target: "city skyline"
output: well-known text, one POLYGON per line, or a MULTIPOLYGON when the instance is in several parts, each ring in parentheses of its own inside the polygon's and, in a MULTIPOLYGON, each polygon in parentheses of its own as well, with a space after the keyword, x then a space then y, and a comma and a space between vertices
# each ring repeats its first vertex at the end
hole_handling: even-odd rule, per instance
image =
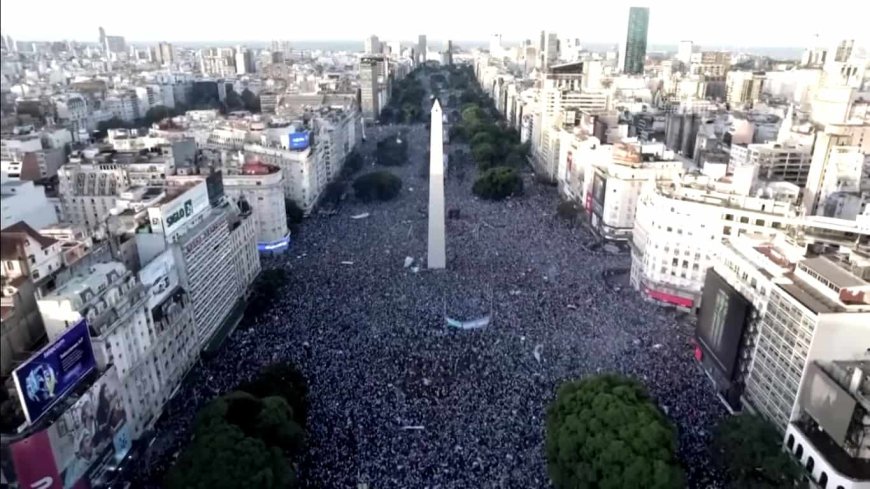
MULTIPOLYGON (((449 0, 422 20, 402 19, 402 23, 382 24, 383 15, 373 14, 384 10, 366 8, 361 4, 340 0, 330 10, 346 13, 328 23, 306 22, 292 23, 293 15, 256 16, 257 22, 239 26, 222 11, 202 11, 193 5, 169 3, 165 0, 154 0, 149 8, 137 14, 137 23, 129 23, 126 14, 111 7, 89 9, 86 16, 72 3, 48 0, 43 7, 56 14, 37 25, 24 25, 21 21, 31 15, 31 9, 22 2, 5 2, 2 7, 1 31, 17 40, 36 41, 70 40, 95 43, 98 27, 103 26, 109 34, 124 36, 130 42, 216 42, 285 39, 296 41, 352 41, 376 34, 383 39, 413 40, 422 32, 435 42, 450 39, 478 42, 488 38, 494 25, 507 42, 533 39, 540 30, 554 31, 565 37, 575 37, 589 43, 619 43, 623 38, 629 6, 650 7, 649 39, 650 45, 671 45, 688 38, 697 44, 743 47, 805 47, 815 43, 816 35, 822 44, 832 43, 839 37, 854 38, 861 43, 870 37, 862 27, 862 15, 840 15, 845 11, 855 10, 854 3, 838 0, 822 11, 793 12, 785 2, 755 3, 744 0, 733 1, 729 9, 716 13, 716 23, 706 22, 702 15, 675 1, 632 2, 619 1, 589 9, 579 6, 566 9, 552 0, 537 1, 535 9, 518 15, 514 12, 491 12, 486 6, 449 0), (787 20, 788 30, 773 29, 778 19, 787 20), (551 15, 554 10, 567 13, 559 16, 551 15), (484 27, 480 22, 480 18, 489 18, 484 27)), ((258 8, 280 12, 287 7, 270 0, 259 3, 258 8)), ((395 8, 390 2, 383 2, 386 9, 395 8)))

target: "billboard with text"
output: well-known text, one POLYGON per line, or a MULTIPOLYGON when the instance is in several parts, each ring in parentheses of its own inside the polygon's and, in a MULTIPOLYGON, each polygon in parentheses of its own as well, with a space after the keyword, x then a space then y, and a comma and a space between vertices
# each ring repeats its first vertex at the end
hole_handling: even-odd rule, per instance
POLYGON ((13 372, 13 376, 23 411, 27 420, 32 424, 36 421, 80 383, 82 379, 96 368, 96 363, 86 320, 83 319, 71 327, 53 342, 35 354, 13 372))
POLYGON ((109 462, 110 458, 117 462, 123 459, 129 451, 132 441, 126 414, 121 397, 121 386, 116 369, 111 367, 69 408, 48 427, 12 444, 10 448, 19 487, 47 489, 76 489, 89 487, 88 476, 104 462, 109 462))

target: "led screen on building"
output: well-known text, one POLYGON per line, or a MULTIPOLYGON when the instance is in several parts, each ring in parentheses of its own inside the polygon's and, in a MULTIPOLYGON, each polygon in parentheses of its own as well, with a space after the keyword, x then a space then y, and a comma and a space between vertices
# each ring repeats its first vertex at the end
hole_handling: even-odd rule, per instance
POLYGON ((306 130, 306 132, 302 132, 292 133, 289 136, 289 145, 290 149, 298 149, 296 150, 306 149, 309 145, 309 134, 306 130))
POLYGON ((717 369, 727 380, 732 378, 746 321, 751 305, 743 296, 732 287, 714 270, 710 269, 707 273, 696 330, 696 337, 704 353, 704 357, 712 359, 717 369))
POLYGON ((55 340, 16 369, 13 374, 14 380, 26 419, 32 424, 80 383, 85 376, 95 369, 96 363, 86 320, 82 319, 55 340))
POLYGON ((89 487, 88 477, 101 462, 107 461, 110 456, 116 462, 122 460, 130 450, 132 442, 127 416, 123 403, 121 386, 116 369, 111 366, 76 402, 48 427, 12 444, 10 449, 19 487, 37 487, 47 489, 76 489, 89 487))

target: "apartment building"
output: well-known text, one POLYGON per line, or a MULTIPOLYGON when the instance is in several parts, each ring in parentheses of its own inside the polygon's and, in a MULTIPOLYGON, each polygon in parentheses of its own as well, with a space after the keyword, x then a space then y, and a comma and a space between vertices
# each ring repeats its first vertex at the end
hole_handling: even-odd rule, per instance
POLYGON ((733 173, 736 167, 750 166, 756 168, 756 178, 766 181, 781 181, 793 183, 801 187, 806 185, 809 173, 812 156, 812 146, 807 146, 771 142, 762 144, 732 144, 730 150, 729 173, 733 173))
POLYGON ((734 193, 727 187, 716 188, 715 182, 704 176, 687 175, 678 183, 661 181, 640 196, 637 204, 636 217, 631 240, 632 250, 631 285, 649 298, 693 311, 699 303, 706 273, 718 251, 718 244, 725 237, 738 236, 744 233, 770 235, 783 228, 795 212, 796 194, 789 188, 781 190, 773 186, 767 191, 768 197, 752 197, 734 193))
POLYGON ((584 207, 589 215, 591 227, 604 239, 625 241, 630 239, 634 226, 639 199, 642 193, 652 187, 659 181, 672 181, 681 177, 684 171, 682 162, 674 160, 673 151, 667 149, 663 143, 622 142, 612 146, 610 161, 603 165, 592 167, 590 172, 591 184, 591 192, 587 191, 585 196, 584 207))
POLYGON ((228 198, 232 199, 239 208, 249 207, 251 211, 251 218, 256 224, 257 246, 263 251, 275 251, 280 248, 284 249, 289 242, 282 171, 277 166, 269 165, 256 161, 250 161, 242 165, 237 174, 228 174, 223 177, 224 189, 228 198))
MULTIPOLYGON (((754 409, 769 419, 781 430, 785 430, 794 414, 800 386, 806 375, 809 361, 859 360, 865 358, 870 340, 870 330, 867 326, 870 315, 870 302, 866 296, 870 291, 870 283, 852 273, 849 262, 840 257, 816 256, 799 261, 792 272, 785 275, 785 280, 777 282, 771 290, 767 308, 760 322, 760 330, 751 370, 746 380, 744 399, 754 409)), ((870 268, 870 263, 866 262, 858 267, 862 276, 870 268)))

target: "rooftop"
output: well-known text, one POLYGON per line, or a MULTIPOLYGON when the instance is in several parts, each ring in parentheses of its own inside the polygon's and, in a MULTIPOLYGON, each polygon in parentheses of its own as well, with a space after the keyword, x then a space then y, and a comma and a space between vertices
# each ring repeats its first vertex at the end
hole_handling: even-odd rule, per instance
POLYGON ((0 256, 4 260, 10 260, 21 259, 27 255, 22 248, 28 237, 34 240, 44 249, 56 243, 58 240, 41 235, 24 221, 20 221, 2 230, 0 234, 0 256))
POLYGON ((845 270, 829 259, 822 256, 803 260, 801 264, 812 270, 832 284, 840 288, 854 287, 859 286, 868 285, 867 282, 857 277, 845 270))

